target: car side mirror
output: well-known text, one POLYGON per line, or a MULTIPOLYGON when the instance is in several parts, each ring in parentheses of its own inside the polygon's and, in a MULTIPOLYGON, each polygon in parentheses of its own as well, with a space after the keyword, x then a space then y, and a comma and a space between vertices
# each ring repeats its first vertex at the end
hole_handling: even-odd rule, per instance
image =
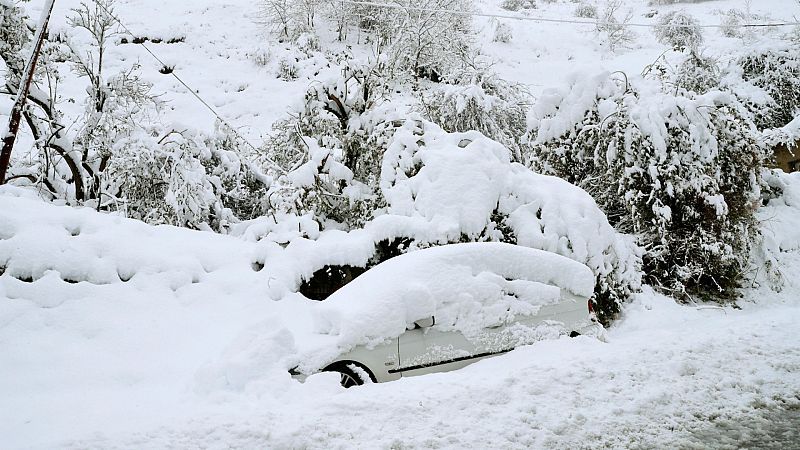
POLYGON ((432 315, 431 317, 419 320, 414 322, 415 325, 420 328, 429 328, 435 325, 435 319, 432 315))

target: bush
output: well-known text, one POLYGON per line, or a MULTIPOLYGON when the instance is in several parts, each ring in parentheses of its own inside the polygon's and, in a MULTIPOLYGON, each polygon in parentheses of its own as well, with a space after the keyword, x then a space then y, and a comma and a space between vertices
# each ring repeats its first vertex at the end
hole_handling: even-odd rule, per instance
POLYGON ((511 11, 518 11, 522 9, 535 9, 537 6, 535 0, 503 0, 501 4, 501 8, 511 11))
POLYGON ((597 7, 594 5, 586 3, 581 3, 574 9, 574 16, 581 18, 597 18, 598 14, 597 7))
POLYGON ((512 30, 510 26, 504 22, 497 22, 494 31, 493 42, 498 42, 507 43, 511 41, 512 37, 512 30))
MULTIPOLYGON (((759 129, 779 128, 787 124, 800 113, 800 49, 795 44, 783 48, 759 49, 748 54, 738 60, 737 64, 741 69, 741 78, 748 84, 758 88, 768 95, 765 103, 757 99, 748 102, 754 115, 754 120, 759 129)), ((739 89, 737 93, 746 97, 752 94, 746 86, 739 89)))
POLYGON ((392 137, 383 157, 381 176, 381 189, 388 204, 388 214, 378 217, 372 231, 385 230, 389 238, 410 237, 418 248, 457 242, 489 241, 510 243, 554 252, 587 265, 596 276, 594 303, 601 319, 606 324, 615 317, 621 305, 641 284, 641 252, 629 238, 616 233, 595 201, 585 191, 558 178, 537 174, 520 164, 511 162, 510 150, 475 131, 463 133, 446 133, 438 127, 425 121, 408 121, 392 137))
POLYGON ((700 96, 689 93, 677 96, 662 92, 659 83, 640 81, 633 83, 606 75, 573 84, 567 90, 546 92, 535 108, 533 122, 534 150, 541 170, 554 174, 587 189, 599 203, 618 230, 635 233, 645 251, 644 270, 647 281, 679 298, 707 297, 726 299, 734 297, 746 271, 752 242, 758 234, 754 213, 759 201, 759 181, 765 156, 756 133, 741 106, 732 95, 716 91, 700 96))
POLYGON ((494 74, 484 70, 466 70, 446 80, 443 85, 432 90, 421 94, 422 113, 430 120, 449 132, 464 132, 472 130, 479 131, 488 137, 501 143, 511 150, 516 161, 522 161, 523 155, 520 139, 526 131, 527 100, 531 97, 521 86, 503 81, 494 74))
POLYGON ((727 11, 722 13, 722 21, 720 31, 724 36, 732 38, 738 38, 743 37, 742 29, 740 26, 744 23, 747 16, 743 11, 736 9, 730 9, 727 11))
POLYGON ((250 167, 241 143, 226 127, 219 127, 213 135, 206 135, 190 131, 178 131, 154 127, 148 130, 138 130, 121 139, 116 143, 103 176, 103 191, 114 196, 114 209, 121 211, 128 217, 154 224, 167 224, 192 228, 223 231, 232 223, 253 218, 266 212, 262 200, 266 193, 267 181, 250 167))
POLYGON ((658 22, 658 26, 654 28, 654 32, 659 42, 672 48, 678 51, 682 51, 688 49, 696 51, 703 42, 703 38, 702 31, 697 21, 691 15, 678 11, 673 11, 664 15, 658 22))
POLYGON ((653 75, 661 82, 669 86, 674 86, 676 93, 684 94, 688 92, 703 94, 711 90, 721 89, 722 72, 718 62, 715 58, 704 56, 696 52, 692 51, 684 54, 678 55, 681 59, 674 63, 667 63, 663 54, 654 64, 647 67, 644 72, 645 76, 653 75))

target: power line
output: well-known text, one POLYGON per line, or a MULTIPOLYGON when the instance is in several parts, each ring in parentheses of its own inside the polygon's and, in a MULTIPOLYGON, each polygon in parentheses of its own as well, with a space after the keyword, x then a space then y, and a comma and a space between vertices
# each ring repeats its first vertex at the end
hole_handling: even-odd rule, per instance
MULTIPOLYGON (((258 148, 251 143, 227 120, 223 117, 207 102, 179 76, 175 73, 174 69, 169 73, 193 96, 221 122, 225 125, 238 137, 246 144, 255 151, 259 152, 258 148)), ((113 19, 129 34, 133 37, 137 36, 112 12, 99 0, 94 0, 94 3, 102 9, 107 15, 113 19)), ((154 59, 164 67, 169 66, 160 58, 143 42, 138 42, 146 51, 154 59)), ((286 171, 266 155, 263 155, 267 161, 273 165, 275 169, 286 175, 286 171)), ((255 169, 253 166, 251 169, 255 169)))
POLYGON ((408 6, 397 4, 355 0, 338 0, 342 3, 358 6, 366 6, 434 13, 440 13, 464 16, 509 19, 513 20, 587 25, 620 26, 654 28, 692 28, 696 27, 705 28, 754 28, 798 26, 800 22, 784 22, 755 24, 732 24, 728 25, 718 24, 703 24, 699 25, 683 24, 668 24, 662 25, 658 24, 615 22, 592 20, 566 19, 522 16, 506 14, 497 14, 445 9, 408 6))

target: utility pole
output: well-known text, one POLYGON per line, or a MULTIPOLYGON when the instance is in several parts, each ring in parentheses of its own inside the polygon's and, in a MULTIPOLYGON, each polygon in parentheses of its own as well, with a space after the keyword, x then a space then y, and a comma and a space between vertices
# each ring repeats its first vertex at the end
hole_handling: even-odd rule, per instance
POLYGON ((35 34, 34 45, 31 56, 27 62, 21 78, 19 87, 17 90, 17 96, 10 115, 7 132, 3 138, 3 146, 0 155, 0 185, 4 184, 6 180, 6 173, 9 165, 14 144, 19 128, 23 108, 28 96, 35 71, 37 60, 41 50, 50 16, 51 15, 55 0, 45 0, 36 35, 35 34))

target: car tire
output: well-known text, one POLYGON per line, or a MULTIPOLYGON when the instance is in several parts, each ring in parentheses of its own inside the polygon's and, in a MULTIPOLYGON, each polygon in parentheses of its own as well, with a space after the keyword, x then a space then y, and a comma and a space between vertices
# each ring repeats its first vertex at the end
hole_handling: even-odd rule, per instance
POLYGON ((348 388, 362 385, 366 382, 370 382, 374 381, 374 378, 368 370, 359 364, 351 363, 338 363, 324 368, 323 372, 336 372, 340 374, 340 383, 343 387, 348 388), (367 380, 363 379, 366 375, 367 380))

